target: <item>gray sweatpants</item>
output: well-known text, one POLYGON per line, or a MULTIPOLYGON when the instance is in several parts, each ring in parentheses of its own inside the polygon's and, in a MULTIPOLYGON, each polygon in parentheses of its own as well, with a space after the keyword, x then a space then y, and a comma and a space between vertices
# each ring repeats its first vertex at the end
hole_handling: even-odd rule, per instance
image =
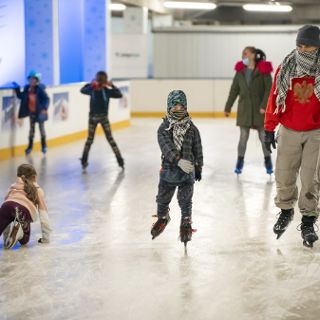
MULTIPOLYGON (((247 144, 249 138, 250 132, 250 128, 248 127, 240 127, 240 138, 238 146, 238 157, 244 157, 246 152, 247 144)), ((265 157, 270 157, 270 153, 269 152, 266 148, 264 142, 264 137, 265 133, 264 132, 264 128, 257 128, 258 135, 260 140, 264 156, 265 157)))
POLYGON ((319 187, 320 185, 320 158, 319 154, 320 150, 320 129, 309 131, 293 131, 281 126, 278 135, 278 148, 275 174, 277 189, 277 194, 275 198, 275 202, 276 206, 282 209, 290 209, 294 207, 297 200, 299 199, 298 204, 301 213, 306 216, 318 216, 319 187), (300 169, 300 177, 302 186, 298 198, 297 178, 299 174, 300 169))

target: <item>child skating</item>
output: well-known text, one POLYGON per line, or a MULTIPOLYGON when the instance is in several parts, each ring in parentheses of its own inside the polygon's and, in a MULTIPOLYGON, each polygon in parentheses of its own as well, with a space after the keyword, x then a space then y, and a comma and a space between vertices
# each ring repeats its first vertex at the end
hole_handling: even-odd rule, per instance
POLYGON ((124 160, 116 143, 112 135, 109 119, 108 120, 109 102, 109 98, 122 98, 122 92, 110 81, 108 81, 107 73, 103 71, 99 71, 96 75, 96 79, 90 83, 86 84, 81 90, 82 93, 90 96, 90 104, 89 121, 88 136, 84 148, 82 156, 80 159, 83 168, 88 167, 88 158, 90 149, 93 142, 97 125, 100 123, 104 131, 106 138, 110 145, 116 157, 119 166, 123 169, 124 167, 124 160))
POLYGON ((314 229, 314 225, 318 217, 319 185, 319 177, 320 163, 319 158, 320 144, 320 30, 317 26, 307 25, 299 29, 296 41, 297 48, 287 55, 275 74, 275 80, 269 98, 265 120, 265 143, 270 152, 272 147, 276 149, 276 141, 278 145, 275 176, 277 188, 277 193, 274 204, 282 210, 273 229, 278 239, 286 230, 294 215, 294 207, 298 199, 298 206, 302 216, 302 221, 300 227, 303 244, 308 247, 312 247, 314 242, 319 239, 314 229), (296 182, 300 172, 302 186, 299 194, 296 182), (277 139, 274 132, 279 123, 281 124, 277 139))
POLYGON ((180 90, 175 90, 169 93, 167 104, 167 114, 158 130, 158 141, 162 155, 162 163, 160 173, 160 180, 158 188, 157 203, 157 219, 151 230, 152 239, 156 238, 159 234, 163 232, 170 220, 169 211, 169 205, 174 195, 176 188, 178 188, 177 198, 181 211, 180 240, 185 244, 192 239, 192 200, 195 180, 200 182, 202 173, 203 157, 201 140, 199 131, 190 118, 187 111, 187 99, 185 93, 180 90))
POLYGON ((11 248, 19 241, 22 246, 28 243, 30 238, 31 228, 30 224, 36 221, 39 214, 42 233, 42 237, 37 241, 40 243, 48 243, 50 240, 50 234, 51 230, 49 222, 46 203, 45 203, 43 190, 39 186, 36 181, 37 174, 33 166, 26 164, 21 164, 17 170, 17 177, 16 181, 9 189, 4 202, 0 208, 0 236, 4 233, 4 246, 7 250, 11 248))
POLYGON ((21 93, 20 87, 17 83, 13 83, 15 86, 15 91, 17 96, 21 101, 18 118, 24 118, 29 116, 30 120, 30 126, 28 148, 24 151, 27 155, 31 153, 33 148, 33 144, 35 132, 36 123, 38 123, 41 137, 41 149, 44 155, 47 151, 47 148, 45 126, 44 123, 48 120, 48 116, 49 98, 45 90, 45 86, 40 82, 41 78, 41 74, 35 71, 31 71, 28 76, 29 84, 25 86, 23 91, 21 93))

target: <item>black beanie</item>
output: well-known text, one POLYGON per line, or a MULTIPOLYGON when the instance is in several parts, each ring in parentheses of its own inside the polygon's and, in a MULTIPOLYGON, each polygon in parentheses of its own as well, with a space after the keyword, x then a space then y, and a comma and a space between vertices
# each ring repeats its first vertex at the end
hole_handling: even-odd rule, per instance
POLYGON ((300 45, 305 45, 309 46, 320 47, 320 30, 317 26, 311 25, 305 25, 298 30, 296 41, 297 46, 300 45))

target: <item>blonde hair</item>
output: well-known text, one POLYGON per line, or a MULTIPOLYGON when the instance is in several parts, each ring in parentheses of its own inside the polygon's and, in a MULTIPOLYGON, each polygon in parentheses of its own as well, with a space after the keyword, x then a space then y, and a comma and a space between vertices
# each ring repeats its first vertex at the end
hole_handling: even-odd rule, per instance
POLYGON ((28 164, 23 164, 18 167, 17 172, 17 176, 21 178, 23 180, 24 186, 24 190, 28 199, 34 203, 35 205, 39 205, 39 201, 38 190, 34 183, 33 179, 35 178, 37 174, 36 171, 32 165, 28 164))

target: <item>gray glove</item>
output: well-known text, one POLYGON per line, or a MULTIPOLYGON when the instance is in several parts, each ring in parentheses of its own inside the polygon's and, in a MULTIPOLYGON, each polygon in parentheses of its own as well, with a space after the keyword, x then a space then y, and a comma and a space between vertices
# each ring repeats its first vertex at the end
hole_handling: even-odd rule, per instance
POLYGON ((192 171, 193 173, 194 168, 193 164, 188 160, 182 159, 180 159, 177 164, 185 173, 190 174, 192 171))

